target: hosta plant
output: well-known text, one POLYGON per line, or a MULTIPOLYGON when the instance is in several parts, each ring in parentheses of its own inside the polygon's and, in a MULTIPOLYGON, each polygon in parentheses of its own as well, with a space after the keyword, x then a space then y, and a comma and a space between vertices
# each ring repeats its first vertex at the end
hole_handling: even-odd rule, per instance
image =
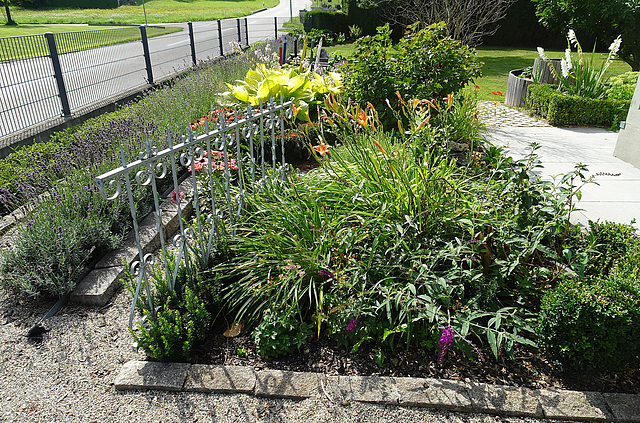
POLYGON ((271 68, 259 63, 254 69, 250 69, 243 80, 237 80, 235 85, 227 84, 232 91, 223 94, 226 98, 253 106, 267 103, 271 99, 279 100, 281 96, 284 101, 292 99, 294 103, 294 112, 298 120, 310 121, 309 114, 310 107, 321 103, 327 94, 340 92, 342 86, 340 74, 330 72, 327 76, 308 71, 301 71, 296 67, 271 68))

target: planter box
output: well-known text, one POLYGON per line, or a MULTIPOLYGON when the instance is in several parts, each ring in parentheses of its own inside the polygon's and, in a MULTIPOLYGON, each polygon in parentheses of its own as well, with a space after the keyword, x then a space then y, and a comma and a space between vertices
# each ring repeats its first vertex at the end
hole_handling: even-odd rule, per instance
POLYGON ((528 86, 534 83, 532 79, 518 77, 523 71, 525 69, 517 69, 509 72, 507 89, 505 97, 505 105, 519 107, 524 107, 526 96, 528 86))
MULTIPOLYGON (((538 75, 538 82, 542 84, 558 84, 559 80, 553 76, 554 75, 550 69, 549 64, 539 58, 534 59, 533 71, 533 75, 538 75)), ((561 71, 561 59, 550 59, 551 64, 554 68, 557 75, 560 75, 561 71)))

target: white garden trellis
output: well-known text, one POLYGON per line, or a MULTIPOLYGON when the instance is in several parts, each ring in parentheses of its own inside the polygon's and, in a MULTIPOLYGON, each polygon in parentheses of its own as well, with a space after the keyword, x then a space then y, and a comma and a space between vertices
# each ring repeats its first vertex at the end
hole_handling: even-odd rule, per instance
POLYGON ((151 187, 157 231, 161 234, 160 246, 167 284, 170 290, 174 290, 180 261, 186 258, 188 242, 196 244, 201 251, 203 260, 208 260, 216 234, 215 225, 220 224, 222 216, 226 213, 230 233, 235 234, 234 223, 243 209, 244 199, 253 184, 264 182, 267 178, 285 178, 287 169, 285 158, 285 119, 291 119, 293 115, 292 102, 281 99, 278 103, 272 100, 254 110, 249 105, 244 116, 240 116, 235 108, 231 122, 226 122, 224 114, 220 114, 216 127, 212 132, 206 119, 203 135, 195 135, 190 127, 180 143, 175 146, 168 135, 168 148, 158 151, 151 140, 146 141, 145 148, 134 161, 129 162, 121 150, 121 166, 96 178, 101 195, 109 201, 126 194, 130 208, 138 253, 138 259, 131 266, 131 272, 137 279, 129 324, 131 329, 140 290, 144 286, 150 311, 154 313, 157 305, 153 303, 150 278, 154 277, 149 268, 155 261, 153 254, 144 252, 141 243, 133 192, 134 184, 151 187), (174 192, 179 197, 179 175, 182 171, 191 179, 194 216, 193 230, 187 227, 178 206, 179 231, 172 240, 178 250, 172 274, 163 233, 164 228, 158 180, 169 178, 174 192), (214 164, 210 158, 214 151, 222 158, 221 164, 224 177, 224 191, 225 205, 217 205, 215 192, 218 186, 213 180, 214 164), (198 187, 196 163, 204 164, 204 169, 210 176, 206 187, 198 187), (211 200, 210 208, 212 212, 205 216, 199 193, 200 188, 208 189, 211 200), (235 152, 238 176, 236 180, 237 187, 232 187, 231 156, 235 152), (265 160, 265 144, 268 139, 271 145, 271 166, 265 160), (279 137, 281 142, 281 158, 278 165, 276 144, 279 137), (211 226, 209 233, 205 233, 205 222, 211 226), (232 189, 238 193, 232 196, 232 189), (205 154, 209 159, 203 161, 205 154))

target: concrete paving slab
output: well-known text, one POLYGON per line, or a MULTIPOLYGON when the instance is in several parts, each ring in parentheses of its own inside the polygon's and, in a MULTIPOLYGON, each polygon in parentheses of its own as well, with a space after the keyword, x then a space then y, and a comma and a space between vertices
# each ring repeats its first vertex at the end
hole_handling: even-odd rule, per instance
POLYGON ((539 390, 540 402, 546 419, 567 419, 579 421, 603 421, 612 420, 613 416, 609 413, 604 398, 601 393, 595 392, 585 392, 562 390, 563 391, 539 390))
POLYGON ((173 391, 177 391, 182 390, 190 364, 186 363, 167 363, 140 361, 129 361, 122 367, 114 382, 115 390, 146 389, 157 389, 173 391))
POLYGON ((298 372, 274 370, 261 370, 256 373, 255 396, 295 399, 304 399, 320 393, 322 389, 321 386, 324 382, 325 374, 302 372, 298 372))
POLYGON ((492 414, 519 416, 528 416, 540 418, 544 416, 543 410, 540 401, 540 396, 539 392, 534 390, 501 385, 496 385, 481 383, 470 383, 470 397, 475 411, 492 414))
POLYGON ((640 394, 622 394, 604 393, 603 396, 606 402, 610 408, 616 420, 623 422, 631 422, 635 423, 640 422, 640 394))
POLYGON ((190 367, 185 382, 184 389, 190 391, 220 393, 253 393, 256 385, 256 373, 252 368, 241 366, 219 366, 195 364, 190 367))

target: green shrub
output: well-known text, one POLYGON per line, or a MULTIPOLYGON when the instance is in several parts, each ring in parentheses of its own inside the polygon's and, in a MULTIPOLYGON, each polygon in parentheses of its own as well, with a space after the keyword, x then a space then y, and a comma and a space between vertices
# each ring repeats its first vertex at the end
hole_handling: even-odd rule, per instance
POLYGON ((606 98, 612 100, 622 100, 631 101, 637 84, 638 76, 638 72, 632 72, 634 71, 618 75, 610 78, 607 82, 605 92, 606 90, 606 98))
POLYGON ((262 321, 253 331, 253 336, 257 352, 264 358, 272 358, 290 353, 301 347, 312 332, 313 325, 301 322, 290 309, 282 308, 274 310, 269 309, 265 310, 262 321))
POLYGON ((529 86, 526 106, 533 114, 546 118, 551 125, 557 126, 580 125, 591 125, 609 127, 615 127, 619 121, 625 117, 630 105, 629 101, 601 99, 592 99, 559 93, 551 86, 533 84, 529 86))
POLYGON ((376 36, 363 37, 356 41, 354 55, 348 59, 343 68, 345 95, 354 100, 363 107, 369 101, 383 117, 388 113, 387 100, 395 104, 395 93, 398 92, 403 99, 417 98, 441 100, 449 94, 455 94, 462 89, 469 80, 480 75, 480 63, 476 60, 474 51, 461 43, 446 36, 446 29, 444 23, 438 23, 420 29, 419 24, 412 25, 397 46, 397 54, 387 50, 391 43, 391 31, 388 25, 379 28, 376 36))
MULTIPOLYGON (((70 292, 75 286, 86 265, 96 256, 117 247, 120 243, 126 230, 130 226, 129 209, 126 199, 120 198, 114 201, 107 201, 99 194, 91 173, 86 171, 76 173, 51 189, 49 197, 45 197, 37 203, 35 208, 18 225, 12 247, 2 252, 2 260, 0 264, 0 287, 16 289, 33 297, 41 295, 49 297, 60 297, 70 292)), ((143 210, 145 188, 136 188, 134 196, 143 210)))
POLYGON ((207 311, 205 303, 187 285, 182 293, 176 290, 172 291, 155 316, 148 309, 144 311, 145 322, 138 322, 138 335, 134 330, 132 333, 138 345, 155 358, 161 361, 173 361, 186 362, 190 360, 192 350, 196 342, 203 339, 205 333, 211 321, 211 314, 207 311))
POLYGON ((444 21, 424 27, 419 23, 409 26, 406 33, 397 45, 396 61, 393 62, 393 69, 396 76, 396 88, 402 94, 403 98, 436 99, 440 100, 450 94, 456 94, 465 86, 467 82, 479 76, 481 72, 481 65, 475 56, 475 50, 447 36, 446 27, 444 21))
POLYGON ((583 238, 584 247, 588 249, 589 259, 586 270, 586 274, 591 275, 599 275, 604 276, 608 275, 617 263, 631 255, 634 252, 640 251, 640 237, 633 226, 629 224, 623 224, 612 222, 597 222, 589 221, 589 227, 583 238))
POLYGON ((640 307, 640 282, 615 275, 610 277, 590 277, 584 280, 572 279, 563 280, 543 297, 538 326, 539 343, 550 356, 566 367, 578 370, 619 372, 638 363, 640 352, 640 307))
POLYGON ((379 112, 385 110, 385 100, 394 98, 396 81, 394 74, 394 69, 389 56, 388 48, 391 44, 389 25, 378 28, 378 33, 374 36, 366 36, 355 41, 355 53, 345 63, 341 71, 343 75, 344 95, 362 106, 369 102, 373 104, 379 112))

